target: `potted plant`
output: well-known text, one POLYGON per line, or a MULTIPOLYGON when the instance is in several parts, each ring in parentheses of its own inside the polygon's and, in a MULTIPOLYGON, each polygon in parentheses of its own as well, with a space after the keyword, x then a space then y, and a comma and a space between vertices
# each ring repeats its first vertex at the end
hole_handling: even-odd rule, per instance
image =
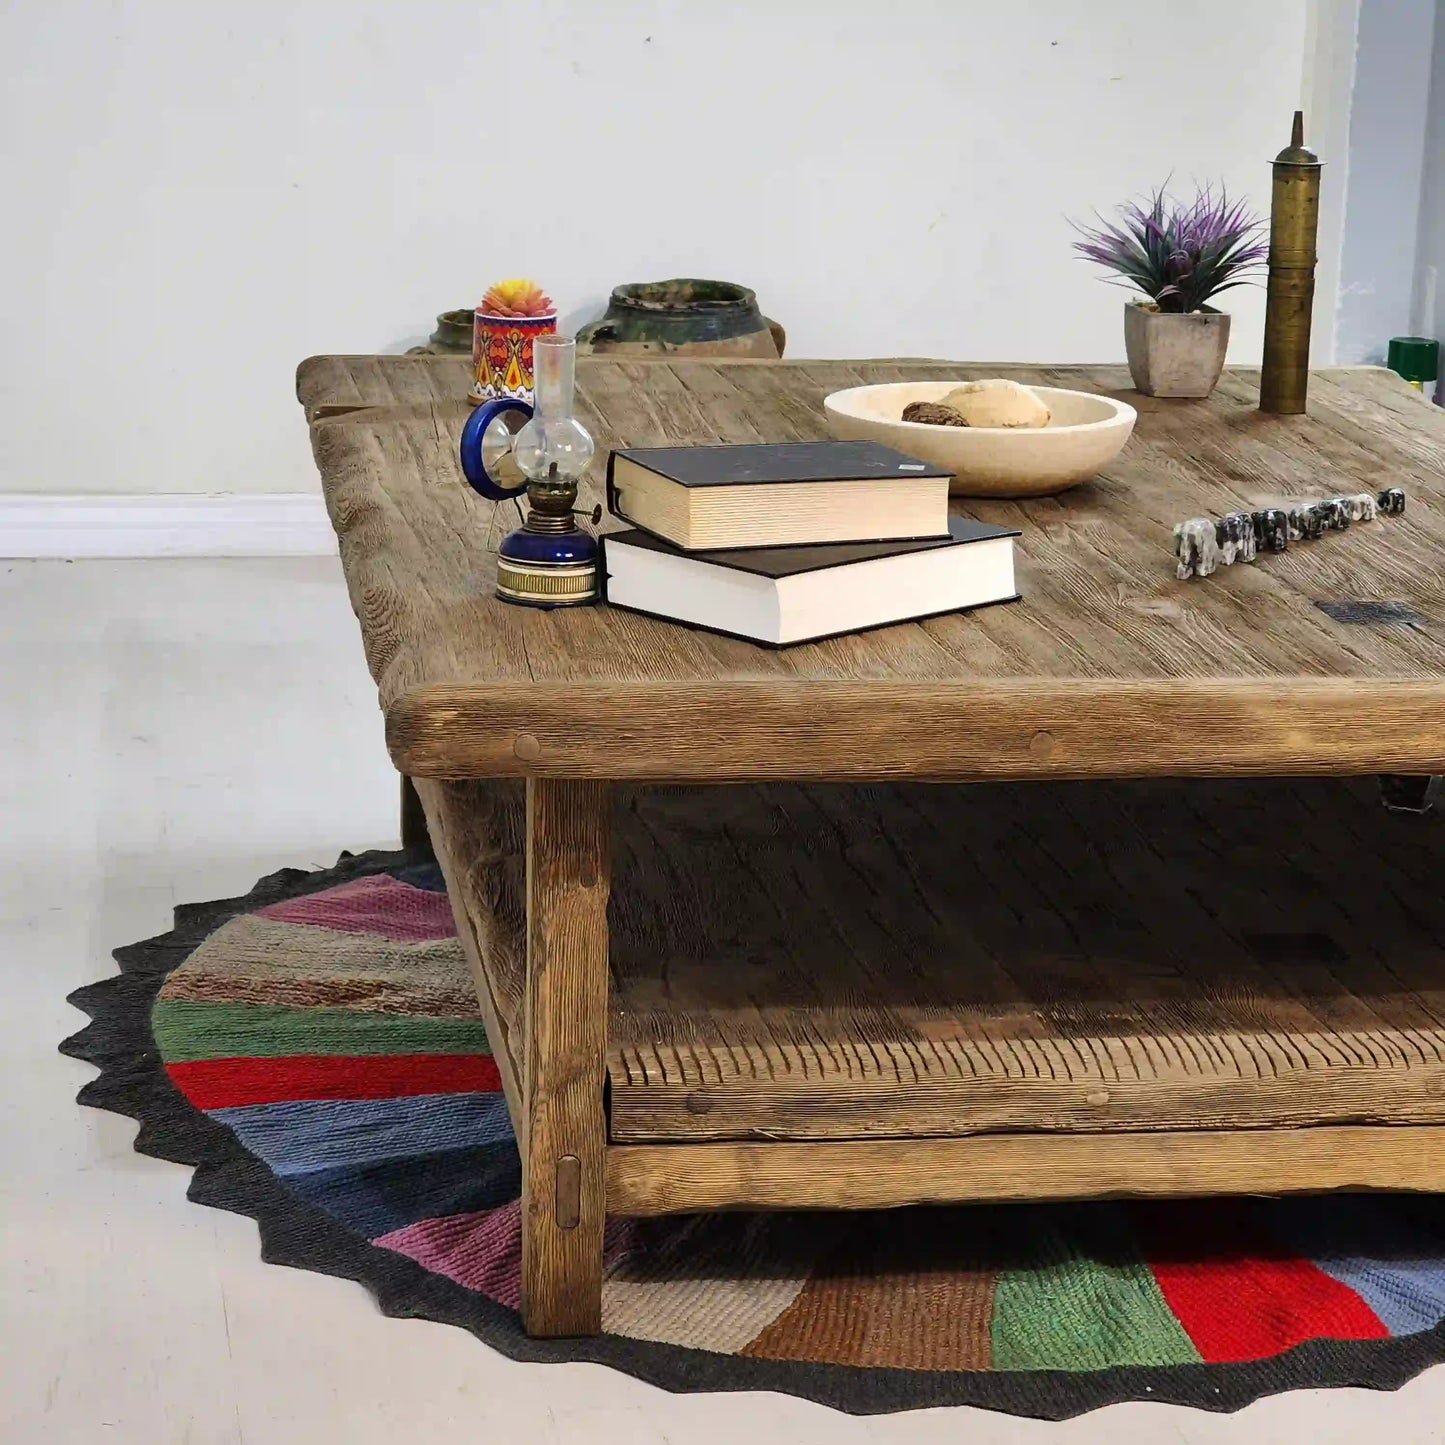
POLYGON ((525 278, 508 278, 492 285, 474 311, 472 352, 473 381, 468 398, 473 405, 500 398, 510 398, 535 404, 533 343, 537 336, 557 332, 557 311, 552 301, 533 280, 525 278))
POLYGON ((1120 207, 1117 221, 1104 221, 1096 228, 1075 225, 1081 236, 1074 250, 1115 273, 1116 283, 1136 288, 1145 295, 1125 303, 1125 350, 1136 389, 1149 396, 1205 398, 1217 383, 1225 361, 1231 316, 1205 303, 1230 288, 1249 283, 1267 260, 1267 245, 1262 235, 1264 222, 1242 202, 1231 202, 1224 188, 1205 185, 1190 202, 1180 202, 1159 187, 1145 206, 1133 201, 1120 207))

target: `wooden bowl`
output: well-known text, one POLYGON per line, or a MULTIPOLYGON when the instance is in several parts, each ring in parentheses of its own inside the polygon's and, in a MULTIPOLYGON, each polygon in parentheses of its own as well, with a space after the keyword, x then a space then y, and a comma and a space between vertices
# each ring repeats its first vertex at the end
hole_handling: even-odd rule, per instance
POLYGON ((823 401, 828 427, 840 439, 874 440, 953 471, 952 495, 987 497, 1043 496, 1058 493, 1093 477, 1117 455, 1131 435, 1137 415, 1132 407, 1108 396, 1041 386, 1031 388, 1052 411, 1052 420, 1045 428, 1001 428, 959 427, 903 422, 901 412, 914 401, 939 401, 962 381, 902 382, 862 386, 832 393, 823 401))

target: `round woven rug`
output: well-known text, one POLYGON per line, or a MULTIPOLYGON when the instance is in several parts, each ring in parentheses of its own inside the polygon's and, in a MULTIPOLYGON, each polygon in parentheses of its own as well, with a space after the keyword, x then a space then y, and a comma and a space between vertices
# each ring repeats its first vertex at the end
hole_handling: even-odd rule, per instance
POLYGON ((951 1208, 874 1213, 718 1215, 609 1223, 601 1337, 530 1341, 519 1326, 519 1158, 439 874, 398 854, 367 853, 315 874, 286 870, 262 880, 247 897, 179 908, 172 933, 116 951, 122 973, 70 996, 93 1020, 61 1048, 101 1068, 78 1098, 140 1120, 137 1150, 196 1167, 190 1197, 258 1220, 264 1258, 363 1282, 386 1313, 458 1324, 518 1360, 601 1362, 674 1391, 776 1389, 859 1413, 962 1402, 1053 1419, 1129 1398, 1230 1410, 1284 1388, 1349 1385, 1393 1389, 1445 1353, 1445 1200, 1411 1196, 951 1208))

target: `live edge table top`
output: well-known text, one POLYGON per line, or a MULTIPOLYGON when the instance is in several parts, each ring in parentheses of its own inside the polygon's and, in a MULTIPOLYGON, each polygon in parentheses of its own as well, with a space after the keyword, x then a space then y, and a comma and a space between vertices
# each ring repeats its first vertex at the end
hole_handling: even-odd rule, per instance
POLYGON ((1156 401, 1129 391, 1125 369, 905 361, 739 363, 580 361, 577 411, 599 446, 581 504, 597 503, 610 447, 822 438, 824 395, 863 382, 998 375, 1123 396, 1140 411, 1134 438, 1098 479, 1055 498, 1012 502, 954 499, 959 511, 1018 528, 1019 602, 777 651, 601 606, 542 613, 494 600, 493 508, 469 490, 456 463, 468 368, 458 358, 316 357, 301 366, 297 381, 396 766, 413 777, 455 778, 521 775, 652 779, 841 778, 994 778, 1445 771, 1445 416, 1388 371, 1348 367, 1313 373, 1307 417, 1273 418, 1257 412, 1257 372, 1231 369, 1207 402, 1156 401), (1407 489, 1408 512, 1185 583, 1175 579, 1169 534, 1179 519, 1391 485, 1407 489), (1338 622, 1319 602, 1390 602, 1390 620, 1338 622))

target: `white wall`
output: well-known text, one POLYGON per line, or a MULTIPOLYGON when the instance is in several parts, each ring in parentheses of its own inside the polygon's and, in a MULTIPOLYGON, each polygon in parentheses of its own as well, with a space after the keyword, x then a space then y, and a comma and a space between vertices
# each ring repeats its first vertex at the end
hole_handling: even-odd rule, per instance
POLYGON ((1303 96, 1306 142, 1325 162, 1320 195, 1316 282, 1311 341, 1311 360, 1318 365, 1336 362, 1339 282, 1344 241, 1346 192, 1348 188, 1350 122, 1362 4, 1371 0, 1311 0, 1308 16, 1303 96))
POLYGON ((1318 120, 1307 137, 1325 159, 1313 355, 1318 362, 1382 364, 1392 335, 1421 334, 1445 340, 1445 0, 1311 0, 1306 48, 1305 107, 1318 120))
MULTIPOLYGON (((0 238, 9 323, 0 418, 0 491, 294 491, 314 486, 301 418, 290 398, 294 363, 311 352, 397 350, 424 337, 436 310, 473 301, 493 277, 536 274, 574 318, 597 311, 612 283, 678 274, 715 275, 752 284, 799 356, 922 354, 978 359, 1104 360, 1121 358, 1120 294, 1070 256, 1066 215, 1082 216, 1161 180, 1217 177, 1267 207, 1270 156, 1283 144, 1301 88, 1307 0, 1028 0, 734 0, 507 0, 254 0, 243 7, 178 0, 9 0, 0 19, 5 148, 0 192, 11 204, 0 238)), ((1258 358, 1263 293, 1233 292, 1236 361, 1258 358)))
POLYGON ((1350 96, 1344 214, 1336 318, 1334 355, 1341 363, 1384 363, 1389 337, 1411 333, 1419 323, 1413 314, 1422 195, 1425 178, 1436 15, 1445 0, 1364 0, 1359 5, 1353 83, 1350 96))
MULTIPOLYGON (((1411 331, 1436 338, 1445 346, 1445 0, 1438 0, 1432 55, 1430 96, 1427 111, 1424 175, 1411 321, 1411 331)), ((1435 399, 1445 404, 1445 376, 1435 390, 1435 399)))

